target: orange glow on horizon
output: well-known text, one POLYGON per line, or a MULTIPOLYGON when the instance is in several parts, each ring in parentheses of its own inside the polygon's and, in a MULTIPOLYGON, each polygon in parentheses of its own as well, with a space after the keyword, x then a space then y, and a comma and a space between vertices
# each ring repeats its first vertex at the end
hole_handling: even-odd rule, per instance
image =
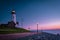
MULTIPOLYGON (((56 29, 60 29, 60 23, 58 21, 57 23, 53 23, 43 24, 39 24, 38 27, 39 30, 47 30, 56 29)), ((37 25, 35 24, 36 25, 31 25, 30 28, 30 30, 36 30, 37 29, 37 25)))

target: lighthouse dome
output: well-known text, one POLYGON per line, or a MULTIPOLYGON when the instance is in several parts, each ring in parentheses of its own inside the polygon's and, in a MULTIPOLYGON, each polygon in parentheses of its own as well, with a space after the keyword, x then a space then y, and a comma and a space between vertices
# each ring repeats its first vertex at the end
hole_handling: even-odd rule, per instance
POLYGON ((14 12, 15 12, 15 10, 11 11, 14 12))
POLYGON ((15 10, 12 10, 12 14, 15 14, 15 10))

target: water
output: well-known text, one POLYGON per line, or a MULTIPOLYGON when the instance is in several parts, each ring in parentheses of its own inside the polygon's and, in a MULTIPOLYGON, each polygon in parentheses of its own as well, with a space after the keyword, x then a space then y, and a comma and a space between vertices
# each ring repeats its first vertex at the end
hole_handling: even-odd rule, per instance
POLYGON ((43 32, 46 32, 54 34, 60 34, 60 30, 43 30, 43 32))
MULTIPOLYGON (((42 30, 44 32, 55 34, 60 34, 60 30, 42 30)), ((41 30, 39 30, 37 31, 41 32, 41 30)), ((35 31, 36 33, 36 30, 32 30, 35 31)))

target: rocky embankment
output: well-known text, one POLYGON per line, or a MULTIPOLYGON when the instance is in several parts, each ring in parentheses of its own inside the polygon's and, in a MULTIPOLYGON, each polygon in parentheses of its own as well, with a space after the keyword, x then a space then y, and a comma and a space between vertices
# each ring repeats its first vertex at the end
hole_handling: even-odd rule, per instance
POLYGON ((28 36, 21 38, 15 39, 18 40, 60 40, 60 35, 58 34, 54 35, 56 34, 54 34, 43 32, 36 34, 29 36, 28 36))

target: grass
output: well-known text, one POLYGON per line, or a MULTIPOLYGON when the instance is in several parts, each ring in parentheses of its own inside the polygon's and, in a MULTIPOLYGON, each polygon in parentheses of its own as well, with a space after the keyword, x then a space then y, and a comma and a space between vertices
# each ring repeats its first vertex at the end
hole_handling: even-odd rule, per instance
POLYGON ((21 28, 14 28, 10 29, 9 28, 5 29, 0 29, 0 34, 4 34, 15 33, 20 33, 25 32, 29 32, 31 31, 21 28))

